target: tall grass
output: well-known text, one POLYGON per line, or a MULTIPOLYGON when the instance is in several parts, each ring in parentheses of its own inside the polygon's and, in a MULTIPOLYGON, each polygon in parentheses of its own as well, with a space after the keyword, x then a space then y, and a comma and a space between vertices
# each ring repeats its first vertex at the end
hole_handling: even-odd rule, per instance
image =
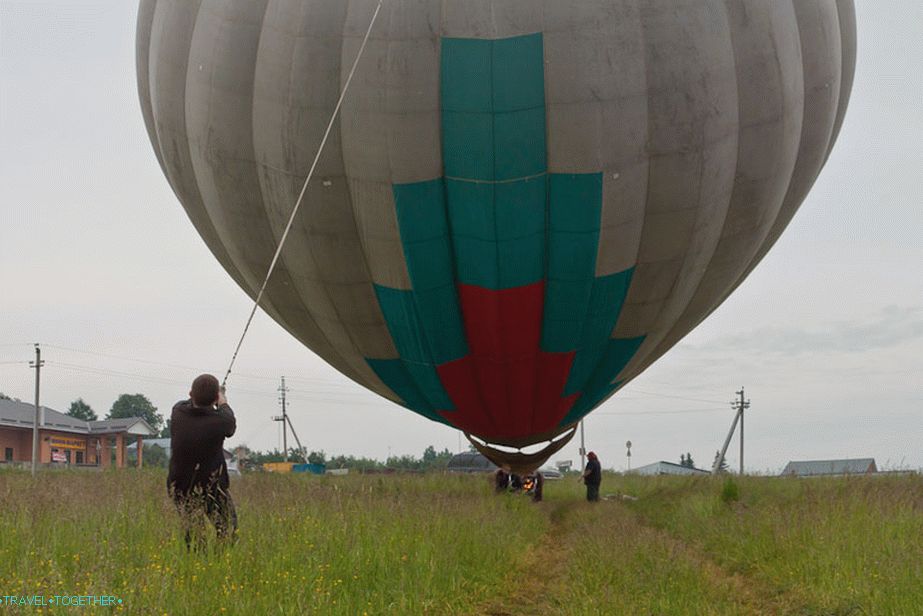
POLYGON ((722 482, 719 478, 630 480, 620 482, 623 489, 636 491, 640 498, 629 507, 646 524, 660 529, 698 549, 725 572, 744 577, 773 605, 776 613, 807 614, 892 614, 897 616, 923 614, 923 481, 919 475, 793 479, 789 478, 751 477, 734 479, 740 489, 737 502, 722 498, 722 482))
POLYGON ((483 595, 495 594, 519 555, 545 530, 546 520, 526 499, 496 499, 484 478, 448 476, 408 477, 355 476, 330 478, 301 475, 258 475, 243 477, 232 484, 241 524, 240 541, 230 550, 199 554, 185 550, 178 517, 166 497, 163 472, 149 470, 96 473, 43 473, 35 483, 23 473, 0 472, 0 594, 47 595, 114 595, 124 600, 119 609, 132 614, 321 614, 442 613, 471 610, 483 595))
POLYGON ((604 477, 601 503, 586 503, 582 487, 572 479, 545 483, 545 502, 536 505, 523 496, 495 497, 486 478, 448 475, 319 477, 299 475, 250 475, 231 484, 241 523, 240 543, 224 551, 189 553, 183 543, 179 519, 165 493, 162 470, 94 472, 48 472, 34 481, 24 472, 0 471, 0 595, 115 595, 124 601, 115 611, 133 614, 652 614, 661 615, 788 614, 801 616, 858 614, 908 616, 923 614, 923 480, 919 476, 812 479, 735 477, 732 489, 724 478, 680 478, 604 477))

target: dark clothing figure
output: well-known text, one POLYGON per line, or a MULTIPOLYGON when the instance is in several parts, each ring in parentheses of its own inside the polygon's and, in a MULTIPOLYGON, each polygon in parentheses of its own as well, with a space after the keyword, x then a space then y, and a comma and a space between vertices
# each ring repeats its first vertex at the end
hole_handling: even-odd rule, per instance
POLYGON ((191 400, 180 401, 174 406, 171 417, 171 456, 167 482, 168 491, 182 516, 186 531, 186 546, 200 547, 204 539, 204 516, 215 526, 219 539, 233 537, 237 528, 237 517, 233 502, 228 491, 229 481, 223 450, 224 439, 233 435, 236 429, 236 422, 232 409, 225 403, 216 407, 196 407, 191 400))
POLYGON ((209 520, 215 528, 218 539, 223 542, 227 540, 236 541, 237 521, 236 509, 229 493, 226 489, 217 487, 209 491, 203 492, 196 491, 183 497, 174 497, 174 502, 183 521, 185 532, 184 538, 187 547, 200 551, 204 549, 205 541, 205 518, 209 520))
POLYGON ((601 466, 597 456, 591 451, 588 455, 588 460, 583 477, 587 492, 587 501, 594 502, 599 500, 599 489, 601 481, 601 466))
POLYGON ((544 477, 540 472, 536 472, 532 477, 533 483, 532 494, 532 498, 533 502, 542 502, 544 477))
POLYGON ((496 471, 494 478, 495 492, 499 494, 507 491, 510 483, 510 475, 501 468, 496 471))
POLYGON ((523 490, 523 483, 522 479, 519 475, 515 474, 510 474, 510 488, 513 492, 517 492, 523 490))

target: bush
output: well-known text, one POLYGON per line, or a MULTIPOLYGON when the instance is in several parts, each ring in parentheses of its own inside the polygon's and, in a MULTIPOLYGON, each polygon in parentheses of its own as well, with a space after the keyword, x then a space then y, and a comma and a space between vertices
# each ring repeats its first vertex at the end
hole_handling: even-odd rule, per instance
POLYGON ((739 488, 735 481, 730 476, 724 482, 721 493, 721 499, 724 503, 728 504, 739 500, 739 488))

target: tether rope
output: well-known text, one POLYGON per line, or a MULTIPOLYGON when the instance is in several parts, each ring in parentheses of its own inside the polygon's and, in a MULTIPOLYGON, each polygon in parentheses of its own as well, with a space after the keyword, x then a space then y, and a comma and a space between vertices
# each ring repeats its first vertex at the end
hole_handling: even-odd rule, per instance
POLYGON ((254 304, 233 354, 230 363, 222 381, 223 389, 231 373, 237 357, 259 305, 265 290, 279 258, 283 247, 314 173, 351 82, 381 9, 383 0, 379 0, 357 54, 330 119, 314 159, 278 245, 265 278, 255 299, 254 304))

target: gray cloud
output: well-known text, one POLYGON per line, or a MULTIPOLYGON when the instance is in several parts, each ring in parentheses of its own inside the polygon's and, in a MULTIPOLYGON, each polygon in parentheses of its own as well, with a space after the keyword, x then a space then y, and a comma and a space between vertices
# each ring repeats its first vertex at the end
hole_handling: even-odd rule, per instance
POLYGON ((699 346, 696 350, 725 352, 730 349, 741 349, 762 354, 768 353, 786 356, 794 356, 806 353, 824 353, 861 352, 891 348, 923 337, 923 306, 900 307, 891 305, 884 308, 876 314, 866 318, 858 318, 854 320, 833 322, 826 328, 816 329, 793 326, 783 327, 763 327, 744 333, 720 338, 706 345, 699 346))

